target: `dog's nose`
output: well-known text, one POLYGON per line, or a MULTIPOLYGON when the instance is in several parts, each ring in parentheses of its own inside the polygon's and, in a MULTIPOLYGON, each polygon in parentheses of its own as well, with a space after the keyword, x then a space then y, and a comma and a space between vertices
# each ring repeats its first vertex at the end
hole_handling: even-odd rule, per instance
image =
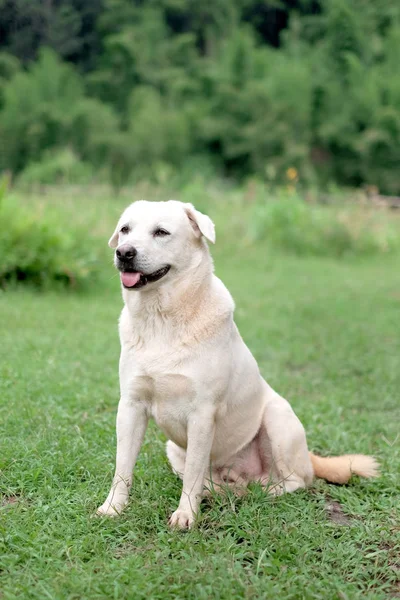
POLYGON ((137 251, 132 245, 128 244, 122 244, 116 251, 116 255, 120 261, 127 261, 132 259, 136 256, 137 252, 137 251))

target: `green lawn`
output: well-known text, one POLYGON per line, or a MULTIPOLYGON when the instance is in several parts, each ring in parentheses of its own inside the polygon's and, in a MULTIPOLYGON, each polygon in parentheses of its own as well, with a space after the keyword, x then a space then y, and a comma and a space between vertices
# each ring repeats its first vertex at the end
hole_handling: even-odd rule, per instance
POLYGON ((374 454, 382 462, 382 476, 376 481, 354 480, 344 488, 318 481, 309 489, 278 498, 267 497, 259 486, 253 484, 244 498, 214 497, 204 502, 197 527, 187 534, 168 530, 167 517, 177 507, 181 484, 170 471, 164 452, 164 438, 151 426, 137 466, 130 504, 124 515, 115 520, 90 518, 96 508, 106 497, 113 473, 115 446, 115 420, 118 397, 117 371, 119 348, 116 325, 121 303, 118 278, 114 277, 110 259, 104 265, 105 281, 84 292, 38 292, 20 289, 0 293, 0 487, 0 600, 19 598, 52 599, 209 599, 269 598, 274 599, 378 599, 400 597, 399 449, 400 329, 400 260, 392 255, 346 261, 292 257, 269 252, 266 244, 237 240, 227 227, 213 251, 217 273, 231 290, 237 305, 236 318, 243 337, 257 358, 267 380, 291 402, 307 430, 310 448, 323 454, 358 452, 374 454))

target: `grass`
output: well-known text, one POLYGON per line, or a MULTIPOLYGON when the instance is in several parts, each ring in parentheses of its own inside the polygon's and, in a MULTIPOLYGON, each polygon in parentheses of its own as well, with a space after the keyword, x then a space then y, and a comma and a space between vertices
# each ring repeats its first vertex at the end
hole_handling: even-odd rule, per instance
MULTIPOLYGON (((104 281, 81 293, 13 289, 0 293, 0 470, 0 600, 23 599, 211 599, 386 599, 400 596, 399 491, 400 454, 399 421, 400 357, 398 339, 400 299, 400 267, 398 255, 340 260, 292 256, 270 251, 264 240, 253 241, 237 234, 238 216, 215 204, 209 212, 216 219, 219 238, 213 251, 217 271, 232 292, 237 304, 236 319, 244 339, 251 348, 269 382, 290 401, 307 429, 310 448, 323 454, 361 452, 374 454, 382 462, 382 476, 376 481, 356 480, 341 488, 318 481, 309 489, 279 498, 267 497, 257 484, 242 498, 216 496, 204 502, 196 529, 186 534, 168 530, 167 519, 178 503, 181 484, 170 471, 164 452, 164 437, 151 425, 137 467, 130 505, 118 520, 92 519, 91 515, 107 494, 113 472, 115 449, 114 427, 118 395, 117 369, 119 348, 116 325, 121 303, 118 279, 114 277, 110 255, 104 263, 104 281)), ((76 221, 85 222, 106 243, 120 209, 128 200, 122 196, 114 204, 60 199, 60 206, 76 221)))

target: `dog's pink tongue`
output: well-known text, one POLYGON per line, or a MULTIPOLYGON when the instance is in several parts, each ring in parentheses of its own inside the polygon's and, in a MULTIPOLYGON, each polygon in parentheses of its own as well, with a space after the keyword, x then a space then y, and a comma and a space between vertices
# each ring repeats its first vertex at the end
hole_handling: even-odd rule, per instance
POLYGON ((123 284, 127 287, 131 287, 135 286, 138 281, 139 281, 141 274, 140 272, 122 272, 121 275, 121 280, 123 284))

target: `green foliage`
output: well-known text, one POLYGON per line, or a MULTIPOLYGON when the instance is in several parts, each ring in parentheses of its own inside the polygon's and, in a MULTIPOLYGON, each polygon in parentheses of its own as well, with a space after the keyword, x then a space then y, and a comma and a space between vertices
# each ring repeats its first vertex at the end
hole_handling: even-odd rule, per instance
POLYGON ((210 102, 210 110, 203 120, 202 134, 207 142, 219 146, 226 162, 235 170, 242 170, 242 174, 250 172, 265 176, 273 171, 275 177, 282 182, 286 168, 295 167, 305 176, 310 148, 310 106, 312 90, 312 77, 305 64, 295 57, 284 54, 276 50, 258 48, 250 32, 238 30, 223 47, 218 60, 210 67, 209 76, 214 93, 210 102))
POLYGON ((3 104, 3 91, 6 84, 9 79, 14 76, 19 69, 20 65, 18 59, 10 54, 5 52, 0 52, 0 110, 3 104))
POLYGON ((85 163, 77 158, 76 154, 68 148, 64 148, 55 152, 49 152, 44 155, 41 161, 29 163, 17 181, 23 186, 32 187, 38 184, 60 184, 89 183, 93 176, 93 167, 89 164, 85 163))
POLYGON ((186 160, 190 150, 190 140, 189 119, 172 105, 167 107, 163 105, 161 95, 153 87, 141 86, 135 89, 130 98, 125 120, 126 124, 124 129, 114 128, 94 134, 92 145, 96 153, 98 163, 107 165, 110 180, 113 186, 117 190, 127 183, 132 176, 145 179, 156 180, 159 172, 165 167, 172 172, 177 169, 186 160))
POLYGON ((48 170, 49 157, 56 149, 60 156, 68 157, 68 152, 61 152, 67 147, 81 159, 88 159, 94 164, 98 163, 99 149, 103 138, 118 129, 118 121, 111 108, 94 99, 86 97, 82 79, 71 66, 61 62, 53 51, 45 49, 41 53, 38 61, 26 72, 19 72, 4 86, 4 107, 0 114, 0 135, 7 151, 0 155, 0 166, 17 172, 28 166, 29 171, 27 179, 32 179, 32 163, 36 164, 42 160, 46 163, 43 172, 48 170))
MULTIPOLYGON (((4 149, 0 156, 0 168, 18 173, 34 162, 47 161, 47 154, 68 147, 81 160, 108 175, 115 189, 144 177, 155 179, 159 170, 181 171, 189 157, 209 156, 216 170, 237 178, 253 175, 270 182, 283 183, 288 168, 295 168, 301 184, 373 185, 383 193, 400 194, 400 60, 400 5, 387 0, 339 0, 262 3, 252 0, 218 0, 212 3, 184 2, 180 0, 148 0, 139 3, 128 0, 105 0, 84 10, 79 3, 60 0, 59 5, 27 9, 27 20, 42 20, 50 26, 46 34, 36 31, 41 46, 37 55, 36 42, 25 37, 20 47, 10 31, 0 57, 0 134, 4 149), (83 60, 83 45, 90 46, 91 57, 88 63, 83 60), (25 47, 31 45, 35 62, 27 61, 25 47), (24 69, 10 52, 23 59, 24 69), (61 60, 68 57, 79 69, 61 60)), ((16 15, 23 0, 12 0, 5 10, 16 15)))
POLYGON ((387 193, 400 193, 398 170, 400 166, 400 154, 398 150, 400 141, 400 67, 398 58, 400 51, 400 10, 393 7, 392 14, 386 14, 383 22, 378 6, 358 1, 354 7, 342 0, 330 0, 327 6, 326 25, 323 30, 326 35, 319 43, 318 54, 314 57, 315 87, 318 92, 318 108, 319 116, 315 116, 314 144, 327 153, 327 161, 331 176, 336 181, 358 185, 362 183, 374 185, 387 193), (352 19, 350 24, 349 13, 352 19))
POLYGON ((0 136, 8 151, 1 158, 2 166, 18 172, 31 161, 37 161, 46 150, 68 144, 70 138, 74 120, 74 108, 83 96, 83 83, 71 66, 62 63, 54 53, 49 50, 43 50, 37 63, 33 64, 29 72, 18 72, 4 88, 4 106, 0 116, 0 136))
POLYGON ((42 47, 49 47, 63 58, 74 60, 82 68, 86 69, 92 66, 93 54, 98 51, 99 39, 96 30, 96 19, 102 7, 102 0, 92 0, 85 2, 78 0, 58 0, 54 2, 36 2, 29 0, 0 0, 1 19, 0 26, 0 36, 1 44, 8 52, 13 54, 26 64, 37 58, 38 53, 42 47))
POLYGON ((188 124, 184 113, 177 107, 163 105, 162 99, 159 93, 152 88, 138 87, 131 96, 129 106, 129 123, 128 130, 134 151, 136 163, 151 167, 153 162, 164 161, 176 166, 182 163, 189 151, 190 146, 188 124))
MULTIPOLYGON (((173 197, 192 203, 200 210, 211 215, 215 221, 220 247, 228 254, 233 251, 229 245, 234 237, 245 245, 245 250, 261 243, 272 253, 283 251, 289 254, 333 258, 363 257, 384 254, 398 254, 400 250, 400 220, 386 211, 369 208, 362 203, 351 202, 344 198, 328 205, 312 204, 294 190, 285 188, 273 192, 261 183, 253 180, 246 188, 210 185, 210 181, 200 174, 207 169, 207 163, 200 161, 199 174, 194 177, 195 162, 188 174, 183 173, 178 179, 167 169, 160 166, 154 177, 158 182, 135 188, 135 197, 162 199, 173 197)), ((119 197, 104 195, 104 190, 88 188, 80 192, 76 185, 60 187, 55 192, 44 197, 41 189, 29 194, 5 196, 7 181, 3 178, 0 193, 3 197, 0 203, 0 286, 12 281, 47 286, 57 283, 73 286, 81 286, 100 277, 102 272, 106 277, 114 275, 106 243, 122 210, 132 198, 132 189, 126 190, 119 197)), ((61 156, 54 158, 54 166, 60 160, 63 174, 71 156, 61 156)), ((33 180, 60 172, 51 170, 49 160, 49 171, 33 177, 33 180)), ((72 169, 78 166, 72 161, 72 169)))
POLYGON ((59 219, 56 213, 44 212, 44 206, 40 212, 20 205, 13 196, 6 196, 3 184, 0 199, 0 287, 12 283, 31 283, 37 286, 50 286, 56 284, 78 287, 97 276, 98 265, 98 250, 86 229, 64 223, 59 219))
POLYGON ((258 193, 258 198, 253 210, 252 231, 255 238, 268 240, 273 246, 298 255, 306 255, 339 257, 351 255, 370 255, 400 250, 399 223, 395 220, 391 220, 368 208, 346 203, 330 206, 306 203, 303 198, 294 192, 280 191, 273 198, 269 198, 268 190, 262 189, 258 193))

